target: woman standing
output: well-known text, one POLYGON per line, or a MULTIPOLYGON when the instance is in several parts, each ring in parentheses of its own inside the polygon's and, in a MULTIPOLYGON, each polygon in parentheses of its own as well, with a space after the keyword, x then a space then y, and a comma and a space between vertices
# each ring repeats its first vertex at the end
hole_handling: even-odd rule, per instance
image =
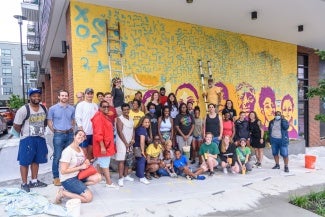
POLYGON ((169 107, 165 106, 163 109, 163 111, 162 116, 158 118, 158 133, 162 143, 164 145, 167 140, 172 140, 172 135, 174 134, 173 129, 173 120, 170 116, 170 112, 169 107))
POLYGON ((178 104, 176 97, 174 93, 170 93, 168 96, 167 103, 166 101, 165 106, 168 106, 170 111, 170 114, 171 118, 175 119, 178 113, 179 113, 178 104))
POLYGON ((121 79, 117 77, 112 79, 112 85, 113 85, 111 93, 113 98, 113 103, 118 115, 118 116, 122 114, 121 107, 121 106, 124 102, 124 93, 122 89, 121 83, 121 79))
POLYGON ((84 131, 78 129, 74 135, 74 140, 67 148, 63 150, 60 161, 60 168, 59 172, 61 184, 62 184, 63 188, 59 189, 57 193, 55 202, 60 204, 64 197, 69 198, 73 198, 80 199, 84 203, 90 202, 92 200, 93 196, 92 192, 87 188, 88 185, 92 185, 98 183, 101 179, 101 174, 97 173, 88 177, 88 178, 81 180, 77 178, 79 171, 88 168, 90 164, 89 160, 86 157, 82 149, 79 145, 86 139, 86 135, 84 131))
POLYGON ((261 165, 263 157, 263 151, 265 147, 264 138, 263 140, 264 134, 264 132, 263 127, 260 120, 258 118, 256 114, 256 112, 252 111, 249 114, 249 123, 250 139, 250 143, 251 145, 254 149, 257 160, 256 164, 255 164, 257 168, 261 168, 261 165))
POLYGON ((228 118, 234 122, 237 118, 237 113, 235 109, 233 107, 233 102, 230 100, 226 100, 225 108, 222 110, 222 114, 223 116, 227 113, 231 114, 230 115, 230 118, 228 118))
POLYGON ((194 128, 194 120, 193 116, 188 113, 187 107, 185 103, 181 103, 179 107, 180 113, 176 116, 175 121, 176 136, 176 140, 178 145, 178 149, 182 152, 183 152, 183 147, 187 145, 190 146, 192 142, 192 135, 194 128))
MULTIPOLYGON (((194 123, 195 121, 193 133, 192 148, 192 160, 191 164, 195 164, 196 162, 196 157, 198 157, 198 151, 200 150, 200 146, 203 142, 203 121, 200 117, 200 109, 197 105, 194 109, 194 123)), ((202 163, 202 159, 200 158, 199 157, 199 161, 200 165, 202 163)))
POLYGON ((124 180, 129 181, 134 181, 134 180, 128 173, 128 169, 133 166, 133 153, 132 146, 134 143, 134 134, 133 121, 129 116, 130 108, 129 104, 125 103, 121 106, 122 111, 122 115, 117 118, 117 131, 116 144, 117 152, 115 156, 116 161, 118 161, 118 169, 119 177, 118 184, 120 187, 124 186, 124 180))
POLYGON ((119 188, 116 184, 111 181, 109 169, 110 162, 111 158, 116 152, 116 147, 114 143, 113 125, 110 119, 109 114, 109 103, 105 101, 101 101, 99 110, 94 116, 91 120, 93 127, 93 154, 95 158, 97 158, 96 162, 99 166, 100 171, 104 175, 106 182, 106 187, 111 188, 119 188))
POLYGON ((223 125, 223 137, 225 136, 229 136, 231 141, 233 141, 233 140, 235 133, 235 127, 234 123, 230 118, 230 114, 231 113, 227 112, 224 114, 223 125))
POLYGON ((162 115, 162 107, 160 103, 159 102, 159 93, 158 91, 154 91, 151 96, 151 97, 150 101, 147 106, 147 109, 149 104, 151 101, 151 103, 155 105, 156 109, 155 107, 155 113, 158 118, 162 115))
POLYGON ((204 134, 205 136, 205 132, 211 132, 213 135, 213 139, 212 141, 218 145, 218 148, 221 138, 222 138, 223 130, 222 116, 216 112, 216 108, 214 104, 210 103, 209 105, 208 103, 208 113, 206 117, 204 122, 205 124, 204 130, 204 134))
POLYGON ((146 162, 145 147, 146 140, 148 139, 147 129, 149 128, 150 124, 150 119, 147 117, 142 117, 138 123, 135 129, 135 142, 133 146, 136 160, 136 175, 140 180, 141 183, 146 184, 150 184, 150 183, 145 177, 145 166, 146 162))

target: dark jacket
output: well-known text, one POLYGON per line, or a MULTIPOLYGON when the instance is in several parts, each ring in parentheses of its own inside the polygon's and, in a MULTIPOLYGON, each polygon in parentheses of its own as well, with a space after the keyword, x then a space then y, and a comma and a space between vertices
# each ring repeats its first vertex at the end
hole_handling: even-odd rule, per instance
MULTIPOLYGON (((281 118, 281 125, 282 145, 288 145, 289 143, 289 139, 288 132, 289 124, 287 120, 283 118, 281 118)), ((272 131, 275 119, 274 119, 270 121, 268 130, 269 132, 269 136, 271 140, 272 138, 272 131)))

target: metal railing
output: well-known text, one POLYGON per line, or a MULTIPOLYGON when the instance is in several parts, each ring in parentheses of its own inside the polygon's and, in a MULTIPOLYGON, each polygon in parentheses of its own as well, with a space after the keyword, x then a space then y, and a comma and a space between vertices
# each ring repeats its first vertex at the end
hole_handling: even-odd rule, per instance
POLYGON ((40 49, 40 41, 38 36, 27 36, 27 50, 32 51, 39 51, 40 49))

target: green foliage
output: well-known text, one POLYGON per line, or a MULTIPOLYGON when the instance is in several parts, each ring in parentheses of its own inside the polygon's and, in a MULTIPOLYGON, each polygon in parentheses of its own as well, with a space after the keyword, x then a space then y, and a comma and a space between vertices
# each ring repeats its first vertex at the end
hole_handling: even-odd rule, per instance
MULTIPOLYGON (((306 94, 308 98, 319 97, 320 97, 321 101, 323 101, 324 104, 325 102, 325 79, 321 79, 323 80, 320 80, 317 87, 309 87, 308 90, 307 94, 306 94)), ((318 120, 322 122, 325 122, 325 114, 318 114, 315 116, 315 120, 318 120)), ((319 55, 322 60, 325 60, 325 50, 320 50, 322 51, 317 50, 315 53, 319 55)))
POLYGON ((288 201, 292 204, 308 210, 317 214, 321 216, 325 217, 325 190, 324 190, 320 192, 311 192, 310 194, 302 196, 295 196, 291 197, 290 201, 288 201))
POLYGON ((19 95, 12 94, 9 98, 9 107, 12 109, 17 109, 21 107, 23 105, 24 105, 23 99, 21 99, 19 95))

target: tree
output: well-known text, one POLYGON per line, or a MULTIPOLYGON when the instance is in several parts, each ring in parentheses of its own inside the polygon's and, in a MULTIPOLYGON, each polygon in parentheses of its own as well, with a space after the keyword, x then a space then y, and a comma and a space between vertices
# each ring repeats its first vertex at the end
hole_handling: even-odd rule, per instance
MULTIPOLYGON (((321 79, 323 80, 320 80, 317 87, 308 87, 307 97, 309 98, 318 97, 316 96, 320 97, 320 99, 325 105, 325 79, 321 79)), ((318 114, 315 116, 315 120, 318 120, 322 122, 325 122, 325 114, 318 114)), ((325 50, 320 50, 322 51, 317 50, 315 53, 319 55, 322 60, 325 60, 325 50)))
POLYGON ((24 105, 23 99, 21 99, 19 95, 12 94, 9 98, 9 107, 12 109, 17 109, 24 105))

